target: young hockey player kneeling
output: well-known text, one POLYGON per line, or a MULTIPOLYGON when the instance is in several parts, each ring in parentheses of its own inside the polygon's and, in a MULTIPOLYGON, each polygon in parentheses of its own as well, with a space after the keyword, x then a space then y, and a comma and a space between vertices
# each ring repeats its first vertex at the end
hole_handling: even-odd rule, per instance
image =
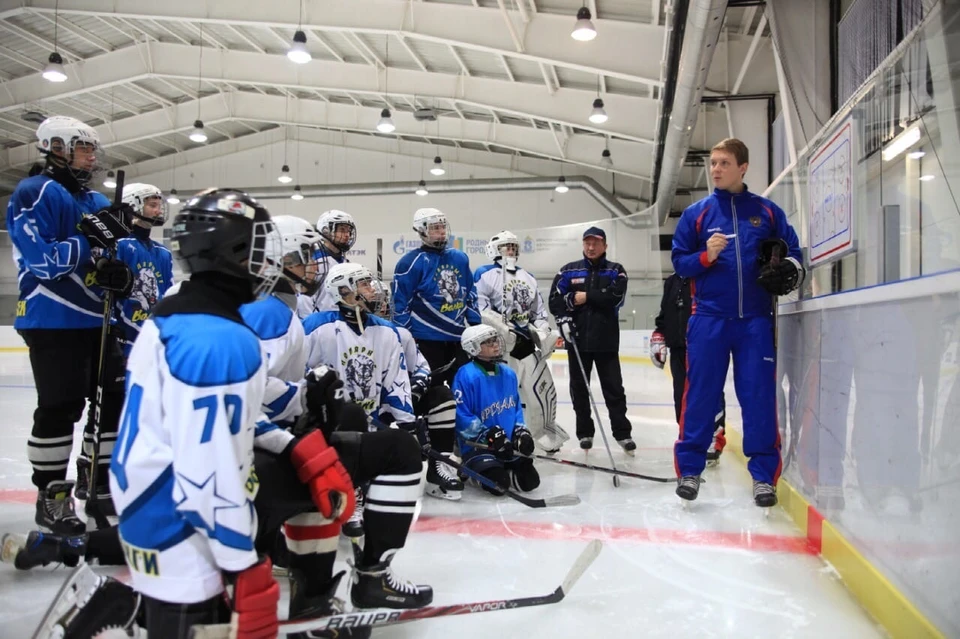
MULTIPOLYGON (((503 340, 496 329, 490 326, 480 325, 467 328, 461 336, 461 346, 472 360, 458 370, 452 389, 457 400, 456 431, 464 463, 468 468, 485 476, 504 488, 509 488, 511 484, 520 491, 532 491, 540 485, 540 478, 531 458, 536 445, 524 422, 516 374, 501 361, 505 350, 503 340), (514 450, 520 453, 519 457, 514 457, 514 450)), ((496 495, 502 493, 483 487, 496 495)))

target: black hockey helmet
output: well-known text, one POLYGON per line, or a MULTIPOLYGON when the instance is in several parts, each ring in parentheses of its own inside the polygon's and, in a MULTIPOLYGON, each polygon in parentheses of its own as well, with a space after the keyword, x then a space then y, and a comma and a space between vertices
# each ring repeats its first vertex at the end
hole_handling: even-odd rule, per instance
POLYGON ((267 210, 258 201, 242 191, 226 188, 204 190, 190 198, 176 216, 173 223, 171 249, 182 269, 189 274, 215 272, 251 281, 251 292, 257 297, 270 293, 282 273, 282 239, 267 210))

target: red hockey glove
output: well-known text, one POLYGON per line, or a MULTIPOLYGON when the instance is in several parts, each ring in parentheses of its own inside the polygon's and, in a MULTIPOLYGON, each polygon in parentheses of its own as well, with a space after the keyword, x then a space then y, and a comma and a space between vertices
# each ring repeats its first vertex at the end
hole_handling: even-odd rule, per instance
POLYGON ((649 349, 650 357, 653 364, 658 368, 663 369, 666 361, 667 348, 665 342, 665 338, 663 334, 655 331, 650 338, 649 349))
POLYGON ((335 449, 328 445, 322 433, 318 430, 314 430, 294 444, 290 454, 290 458, 300 480, 308 486, 314 503, 322 516, 339 524, 345 523, 353 513, 355 506, 354 486, 335 449))
POLYGON ((234 588, 233 609, 236 617, 237 639, 271 639, 278 636, 278 605, 280 597, 279 587, 272 575, 272 564, 269 558, 265 559, 237 574, 234 588))

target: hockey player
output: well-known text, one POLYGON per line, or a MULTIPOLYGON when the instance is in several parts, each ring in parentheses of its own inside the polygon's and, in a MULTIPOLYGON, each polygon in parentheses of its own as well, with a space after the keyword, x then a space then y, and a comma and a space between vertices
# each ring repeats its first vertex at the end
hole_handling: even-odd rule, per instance
POLYGON ((396 266, 393 282, 393 298, 396 323, 409 329, 432 370, 431 385, 450 384, 457 370, 467 359, 460 346, 460 337, 466 325, 480 325, 481 319, 476 306, 476 297, 473 277, 466 254, 459 250, 447 247, 450 230, 446 216, 439 209, 423 208, 415 212, 413 228, 421 237, 422 247, 403 255, 396 266))
POLYGON ((549 326, 546 307, 534 276, 517 265, 520 245, 515 235, 509 231, 502 231, 491 238, 486 247, 486 256, 494 262, 481 267, 475 274, 478 308, 485 323, 497 328, 506 345, 505 360, 518 377, 526 425, 539 445, 550 455, 557 453, 569 436, 556 422, 556 389, 547 362, 560 336, 549 326))
POLYGON ((318 286, 312 295, 306 295, 298 300, 298 316, 303 320, 315 312, 337 310, 337 300, 328 294, 323 284, 329 272, 335 265, 348 262, 346 254, 353 246, 357 237, 356 225, 352 216, 344 211, 330 210, 323 213, 318 220, 316 228, 320 236, 319 250, 316 255, 318 267, 317 281, 318 286))
MULTIPOLYGON (((159 303, 143 326, 128 359, 128 388, 116 454, 111 461, 110 478, 114 501, 120 513, 119 529, 134 587, 143 596, 148 635, 160 637, 186 637, 191 625, 224 621, 224 580, 233 584, 232 606, 239 637, 275 637, 279 594, 269 559, 261 559, 254 547, 257 518, 252 505, 260 482, 253 468, 254 423, 260 413, 267 373, 265 357, 256 335, 244 324, 238 307, 272 290, 281 272, 275 263, 281 241, 267 211, 243 192, 213 188, 189 199, 174 221, 172 244, 176 257, 190 277, 177 294, 159 303)), ((335 518, 348 517, 353 487, 345 470, 319 430, 292 441, 284 451, 300 480, 308 484, 313 500, 325 515, 335 518)))
POLYGON ((782 466, 776 404, 776 363, 770 295, 782 295, 798 287, 804 275, 798 238, 782 210, 773 202, 749 192, 743 180, 748 167, 748 149, 742 141, 730 137, 711 149, 710 166, 715 189, 712 194, 684 210, 673 237, 672 260, 678 276, 692 278, 693 310, 687 327, 687 376, 680 421, 680 436, 674 447, 678 480, 677 495, 686 500, 696 499, 715 423, 714 419, 732 354, 737 395, 743 412, 743 448, 754 483, 753 492, 756 506, 771 507, 777 503, 775 488, 782 466), (773 246, 782 253, 773 261, 773 246))
MULTIPOLYGON (((655 329, 650 338, 650 361, 657 367, 663 369, 666 363, 668 348, 670 368, 673 384, 676 420, 679 426, 686 378, 686 332, 691 310, 691 300, 690 280, 674 273, 665 280, 660 312, 655 319, 655 329)), ((714 437, 707 452, 707 462, 717 462, 725 446, 725 398, 721 392, 721 399, 716 413, 714 437)))
MULTIPOLYGON (((519 491, 532 491, 540 485, 540 478, 531 458, 535 448, 533 437, 525 426, 516 374, 501 361, 505 346, 497 330, 489 325, 467 327, 461 338, 462 347, 472 360, 458 370, 452 387, 457 401, 457 436, 465 465, 506 489, 512 485, 519 491), (514 458, 514 451, 521 455, 514 458)), ((484 486, 484 490, 496 494, 502 494, 484 486)))
MULTIPOLYGON (((445 385, 430 385, 430 366, 418 349, 416 343, 408 329, 394 324, 400 338, 411 384, 412 405, 416 416, 425 420, 432 448, 448 456, 453 455, 456 420, 456 401, 450 388, 445 385)), ((431 457, 428 461, 425 492, 431 496, 456 501, 462 497, 463 483, 451 466, 431 457)), ((384 288, 384 295, 376 313, 382 319, 393 323, 393 315, 389 292, 384 288)))
MULTIPOLYGON (((93 128, 71 117, 53 116, 43 121, 37 129, 38 148, 44 159, 43 171, 20 182, 8 202, 6 222, 18 271, 19 296, 14 326, 28 347, 38 403, 26 452, 33 468, 32 480, 38 491, 35 522, 44 529, 66 534, 82 533, 86 525, 76 516, 71 493, 74 483, 65 481, 75 425, 80 418, 87 400, 95 398, 104 308, 100 289, 114 290, 120 298, 129 292, 133 281, 130 269, 122 262, 100 254, 95 262, 92 250, 113 250, 117 239, 128 234, 126 207, 113 207, 105 196, 87 188, 97 167, 100 139, 93 128)), ((123 357, 113 340, 103 361, 107 367, 101 405, 101 464, 98 472, 99 485, 107 486, 107 469, 123 398, 123 357)), ((99 495, 101 513, 110 514, 112 505, 105 492, 99 495)))

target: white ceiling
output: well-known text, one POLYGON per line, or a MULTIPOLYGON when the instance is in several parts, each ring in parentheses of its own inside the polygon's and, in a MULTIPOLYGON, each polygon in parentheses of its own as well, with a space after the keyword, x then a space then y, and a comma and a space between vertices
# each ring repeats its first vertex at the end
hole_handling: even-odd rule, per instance
MULTIPOLYGON (((601 151, 609 147, 618 173, 635 196, 648 197, 663 80, 661 76, 667 30, 664 0, 586 0, 599 34, 593 42, 575 42, 569 35, 582 0, 304 0, 302 14, 298 0, 61 0, 0 0, 0 190, 10 190, 38 156, 33 146, 35 124, 22 118, 28 112, 71 115, 98 127, 111 167, 132 167, 163 156, 191 153, 198 145, 186 137, 198 117, 204 121, 209 138, 206 155, 218 145, 283 125, 344 132, 343 143, 373 134, 382 108, 392 109, 398 141, 444 147, 551 160, 600 171, 601 151), (70 79, 55 85, 39 76, 56 41, 70 79), (302 66, 285 58, 295 30, 302 24, 313 60, 302 66), (591 124, 587 118, 598 92, 610 117, 604 125, 591 124), (441 115, 435 122, 414 119, 415 108, 434 107, 441 115)), ((745 56, 763 9, 728 9, 723 42, 728 44, 723 72, 728 88, 745 56)), ((771 90, 748 77, 740 90, 771 90)), ((689 169, 682 177, 682 186, 691 186, 699 172, 689 169)), ((701 118, 714 117, 726 127, 724 115, 703 108, 701 118)), ((708 89, 719 88, 712 69, 708 89)))

